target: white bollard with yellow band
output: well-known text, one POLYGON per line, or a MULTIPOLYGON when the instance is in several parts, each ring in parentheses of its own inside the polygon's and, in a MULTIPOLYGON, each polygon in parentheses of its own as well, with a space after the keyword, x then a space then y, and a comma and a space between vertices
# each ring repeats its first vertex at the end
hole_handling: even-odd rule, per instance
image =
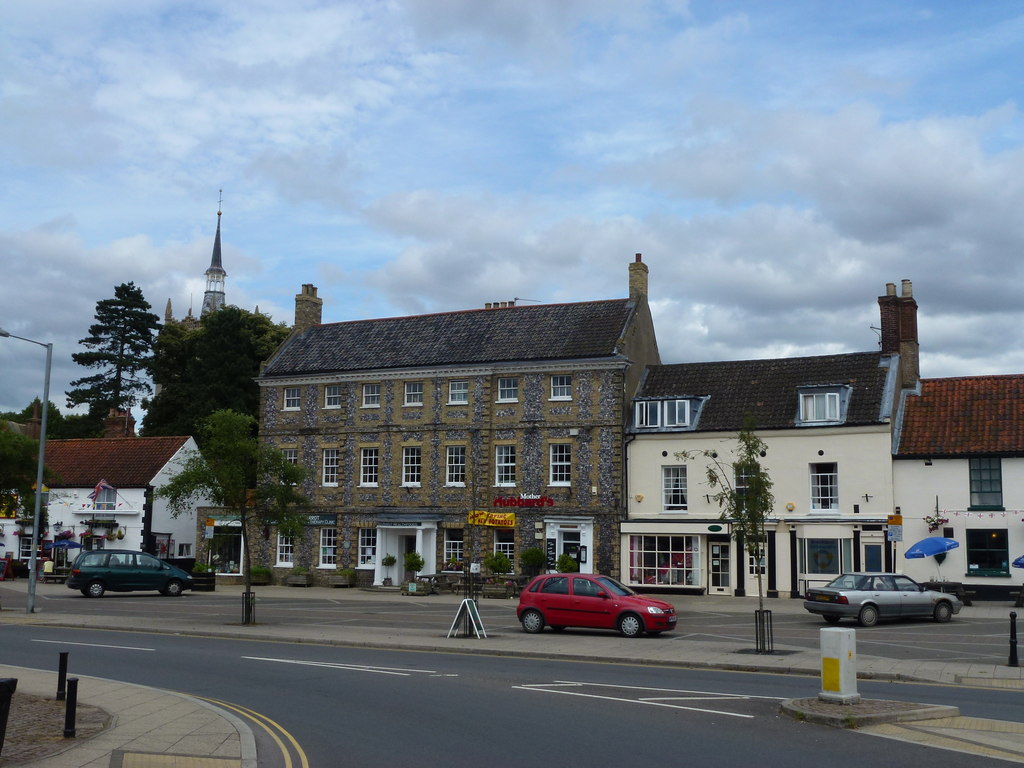
POLYGON ((855 704, 862 700, 857 690, 856 651, 856 635, 854 629, 826 628, 820 630, 821 666, 822 689, 818 696, 820 700, 844 704, 855 704))

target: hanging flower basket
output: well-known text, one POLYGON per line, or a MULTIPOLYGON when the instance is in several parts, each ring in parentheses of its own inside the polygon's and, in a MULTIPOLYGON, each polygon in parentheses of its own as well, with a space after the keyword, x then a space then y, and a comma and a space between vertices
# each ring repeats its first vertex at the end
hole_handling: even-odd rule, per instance
POLYGON ((123 540, 125 537, 125 531, 123 528, 118 530, 116 537, 119 540, 123 540))
POLYGON ((928 527, 929 532, 934 532, 944 525, 950 523, 947 517, 937 514, 924 517, 924 521, 928 527))
POLYGON ((88 530, 81 532, 79 535, 80 538, 89 538, 93 536, 93 532, 89 530, 88 530))
POLYGON ((55 534, 54 539, 57 540, 65 540, 74 538, 74 532, 70 529, 65 529, 55 534))

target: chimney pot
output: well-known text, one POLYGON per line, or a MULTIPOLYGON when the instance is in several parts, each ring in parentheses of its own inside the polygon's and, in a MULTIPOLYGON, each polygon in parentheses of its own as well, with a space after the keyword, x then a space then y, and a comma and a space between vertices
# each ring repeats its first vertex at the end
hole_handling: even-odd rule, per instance
POLYGON ((894 283, 886 283, 886 296, 896 296, 896 287, 894 283))
POLYGON ((911 280, 907 279, 902 279, 902 297, 913 297, 912 288, 912 284, 911 280))

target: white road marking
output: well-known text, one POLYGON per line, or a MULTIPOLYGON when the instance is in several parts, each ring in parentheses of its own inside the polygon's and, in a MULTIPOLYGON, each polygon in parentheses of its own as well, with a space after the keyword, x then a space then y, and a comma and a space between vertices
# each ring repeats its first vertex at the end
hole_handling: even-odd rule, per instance
POLYGON ((410 676, 414 674, 424 674, 436 676, 437 672, 433 670, 395 668, 330 662, 321 662, 274 658, 243 656, 242 659, 291 664, 328 668, 351 671, 358 671, 401 676, 410 676))
POLYGON ((155 648, 148 648, 92 643, 87 643, 33 639, 34 642, 65 645, 115 649, 122 650, 130 650, 150 652, 155 652, 155 648))
POLYGON ((749 719, 754 719, 754 715, 704 708, 684 706, 670 702, 703 700, 714 701, 741 701, 755 699, 780 700, 780 697, 745 695, 703 691, 653 688, 635 686, 569 681, 555 681, 547 684, 531 684, 512 687, 518 689, 607 700, 656 706, 749 719), (631 698, 583 692, 579 690, 586 687, 610 689, 678 694, 673 696, 631 698), (577 690, 567 690, 569 687, 577 690))

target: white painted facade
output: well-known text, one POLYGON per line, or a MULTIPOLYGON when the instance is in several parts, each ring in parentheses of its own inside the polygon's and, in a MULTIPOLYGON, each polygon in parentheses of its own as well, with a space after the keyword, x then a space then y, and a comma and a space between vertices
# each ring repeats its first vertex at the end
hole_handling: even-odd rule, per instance
MULTIPOLYGON (((826 582, 843 571, 891 564, 891 547, 886 546, 885 526, 893 508, 891 441, 888 423, 873 426, 843 427, 806 427, 756 432, 768 447, 762 463, 774 483, 775 507, 767 522, 768 554, 763 582, 767 595, 789 597, 826 582), (838 477, 838 502, 832 510, 811 509, 811 466, 824 463, 835 463, 838 477)), ((715 451, 724 461, 738 445, 736 432, 680 432, 636 435, 628 447, 628 478, 627 519, 622 525, 621 547, 623 554, 620 578, 626 583, 650 588, 659 586, 701 589, 709 594, 758 594, 754 564, 729 536, 731 529, 712 500, 706 477, 707 459, 700 452, 715 451), (663 467, 686 465, 687 499, 686 510, 666 509, 662 485, 663 467), (664 547, 639 547, 647 552, 638 558, 637 537, 688 537, 671 543, 666 573, 664 547), (689 453, 689 458, 677 458, 677 453, 689 453)))

